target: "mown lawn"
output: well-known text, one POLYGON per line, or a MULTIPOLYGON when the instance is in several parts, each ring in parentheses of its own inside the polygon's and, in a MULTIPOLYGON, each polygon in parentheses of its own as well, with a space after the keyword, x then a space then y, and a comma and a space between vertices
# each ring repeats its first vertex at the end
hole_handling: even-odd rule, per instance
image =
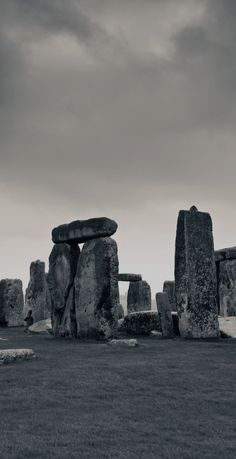
POLYGON ((95 342, 57 340, 49 336, 26 336, 21 329, 0 329, 0 338, 7 338, 8 342, 0 340, 0 348, 32 347, 39 356, 39 360, 0 366, 0 458, 35 458, 127 459, 188 458, 194 459, 211 458, 236 459, 236 340, 224 340, 208 342, 183 341, 179 339, 165 341, 154 338, 139 339, 140 347, 132 349, 113 349, 107 345, 95 342))

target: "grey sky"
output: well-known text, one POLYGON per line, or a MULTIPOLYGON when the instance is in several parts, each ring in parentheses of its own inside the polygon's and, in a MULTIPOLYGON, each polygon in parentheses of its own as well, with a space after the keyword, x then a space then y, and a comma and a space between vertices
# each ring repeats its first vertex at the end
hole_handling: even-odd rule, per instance
POLYGON ((144 278, 151 283, 153 294, 160 289, 164 280, 173 276, 174 245, 177 214, 180 208, 188 208, 193 204, 212 214, 216 248, 236 244, 235 188, 236 148, 235 122, 236 118, 236 0, 9 0, 1 4, 0 27, 0 176, 1 240, 0 277, 20 277, 27 283, 30 261, 38 258, 47 260, 52 245, 50 235, 52 227, 75 219, 102 216, 114 218, 119 224, 117 235, 121 271, 141 272, 144 278))

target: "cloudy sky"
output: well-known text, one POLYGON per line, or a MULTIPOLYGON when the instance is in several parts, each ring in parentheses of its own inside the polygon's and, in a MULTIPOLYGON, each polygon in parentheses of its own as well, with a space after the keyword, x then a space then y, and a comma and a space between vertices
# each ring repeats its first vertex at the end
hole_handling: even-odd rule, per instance
POLYGON ((140 272, 151 285, 153 293, 161 289, 164 280, 173 278, 175 232, 178 211, 194 204, 201 210, 210 211, 213 219, 216 249, 236 244, 236 195, 235 191, 236 151, 236 0, 3 0, 1 4, 0 27, 0 205, 1 212, 0 237, 0 278, 19 277, 27 284, 30 260, 41 259, 47 261, 51 248, 51 229, 58 224, 95 216, 108 216, 118 221, 119 229, 115 237, 119 245, 120 271, 140 272))

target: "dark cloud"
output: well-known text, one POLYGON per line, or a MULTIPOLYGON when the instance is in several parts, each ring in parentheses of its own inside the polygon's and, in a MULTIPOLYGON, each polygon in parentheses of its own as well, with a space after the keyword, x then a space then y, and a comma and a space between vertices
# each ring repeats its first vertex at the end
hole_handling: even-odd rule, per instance
MULTIPOLYGON (((0 74, 0 114, 1 122, 0 179, 4 225, 1 229, 1 240, 6 239, 26 248, 27 260, 20 252, 17 266, 25 271, 30 257, 45 257, 50 248, 50 227, 66 220, 106 214, 120 221, 119 237, 122 268, 140 271, 154 284, 172 276, 175 222, 178 209, 195 203, 204 209, 211 208, 218 223, 218 242, 227 231, 230 239, 236 223, 233 219, 232 228, 226 230, 219 217, 220 212, 232 219, 229 203, 234 203, 235 137, 235 83, 236 79, 235 38, 236 7, 234 1, 220 0, 116 1, 8 0, 1 10, 0 62, 3 70, 0 74), (31 250, 27 253, 27 240, 31 250)), ((1 267, 4 275, 4 256, 1 267)))

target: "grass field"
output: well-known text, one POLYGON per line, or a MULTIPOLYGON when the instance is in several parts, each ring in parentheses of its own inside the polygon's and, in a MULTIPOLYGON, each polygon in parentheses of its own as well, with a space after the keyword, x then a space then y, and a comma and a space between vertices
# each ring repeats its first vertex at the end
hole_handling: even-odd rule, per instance
POLYGON ((236 340, 225 340, 209 342, 184 341, 179 339, 165 341, 154 338, 139 339, 140 347, 132 349, 114 349, 103 343, 62 340, 57 340, 49 336, 26 336, 21 329, 0 329, 0 337, 9 341, 0 340, 0 348, 32 347, 38 355, 38 360, 0 366, 0 457, 5 459, 38 458, 124 459, 189 458, 194 459, 211 458, 236 459, 236 340))

